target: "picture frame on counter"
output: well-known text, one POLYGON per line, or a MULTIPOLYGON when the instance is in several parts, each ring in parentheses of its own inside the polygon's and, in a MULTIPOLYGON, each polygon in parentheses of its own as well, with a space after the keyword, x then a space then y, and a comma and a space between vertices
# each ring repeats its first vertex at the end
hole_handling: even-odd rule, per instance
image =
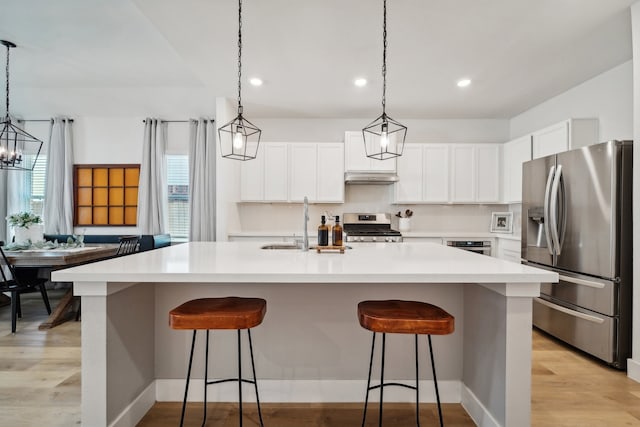
POLYGON ((492 215, 490 231, 496 233, 512 233, 513 223, 513 212, 492 212, 492 215))

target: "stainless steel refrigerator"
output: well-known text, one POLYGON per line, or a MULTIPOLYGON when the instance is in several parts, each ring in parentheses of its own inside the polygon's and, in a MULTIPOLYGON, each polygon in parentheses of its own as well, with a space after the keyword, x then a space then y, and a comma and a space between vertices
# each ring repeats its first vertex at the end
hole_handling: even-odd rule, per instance
POLYGON ((620 369, 626 368, 626 359, 631 356, 632 287, 632 141, 610 141, 533 160, 523 164, 522 235, 522 255, 524 263, 559 273, 559 284, 542 284, 540 298, 535 299, 533 305, 533 322, 536 327, 620 369))

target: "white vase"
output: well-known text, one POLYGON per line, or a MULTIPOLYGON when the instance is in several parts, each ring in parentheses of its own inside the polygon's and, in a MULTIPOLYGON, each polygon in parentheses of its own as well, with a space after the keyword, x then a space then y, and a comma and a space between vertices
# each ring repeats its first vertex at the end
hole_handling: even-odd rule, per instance
POLYGON ((28 227, 14 227, 15 237, 15 243, 20 244, 26 244, 29 240, 32 243, 42 242, 43 240, 44 229, 43 224, 34 224, 28 227))
POLYGON ((406 232, 410 230, 411 223, 410 218, 399 218, 399 231, 404 232, 406 232))

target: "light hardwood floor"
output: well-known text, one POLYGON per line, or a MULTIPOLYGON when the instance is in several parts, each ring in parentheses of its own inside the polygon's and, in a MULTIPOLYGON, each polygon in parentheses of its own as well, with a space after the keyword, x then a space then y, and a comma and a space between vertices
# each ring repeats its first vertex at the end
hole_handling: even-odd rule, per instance
MULTIPOLYGON (((47 317, 38 293, 23 297, 24 320, 18 323, 17 335, 10 334, 9 307, 0 307, 0 426, 25 427, 46 425, 65 427, 80 425, 80 323, 71 321, 48 331, 38 331, 38 325, 47 317)), ((628 379, 625 373, 608 368, 592 358, 569 350, 562 343, 534 330, 533 356, 532 426, 597 427, 640 426, 640 384, 628 379)), ((267 427, 343 427, 360 425, 361 404, 265 404, 262 410, 267 427)), ((140 423, 141 427, 178 426, 180 403, 157 403, 140 423)), ((415 425, 412 404, 385 404, 385 425, 396 427, 415 425)), ((234 404, 210 404, 208 426, 237 426, 237 412, 234 404)), ((472 422, 459 405, 447 404, 444 408, 446 426, 472 426, 472 422)), ((437 425, 437 413, 434 405, 422 405, 421 422, 424 426, 437 425)), ((202 404, 194 404, 188 408, 188 426, 200 426, 202 404)), ((246 404, 245 426, 257 426, 257 412, 252 404, 246 404)), ((375 404, 368 417, 368 425, 377 425, 375 404)), ((54 305, 63 292, 55 290, 52 294, 54 305)))

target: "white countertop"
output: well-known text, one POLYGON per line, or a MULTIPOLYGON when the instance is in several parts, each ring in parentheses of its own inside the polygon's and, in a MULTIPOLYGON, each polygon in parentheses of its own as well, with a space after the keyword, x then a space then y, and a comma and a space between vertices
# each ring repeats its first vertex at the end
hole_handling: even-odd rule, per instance
MULTIPOLYGON (((493 233, 489 232, 465 232, 443 231, 406 231, 401 233, 403 237, 410 238, 430 237, 437 238, 499 238, 513 240, 520 240, 520 234, 493 233)), ((229 237, 272 237, 276 238, 289 237, 302 237, 302 231, 240 231, 227 233, 229 237)), ((309 231, 309 236, 315 238, 316 229, 309 231)))
POLYGON ((52 279, 56 281, 95 282, 208 282, 243 283, 524 283, 557 282, 557 274, 523 265, 426 242, 397 244, 371 243, 358 243, 344 253, 291 250, 262 250, 258 242, 191 242, 52 272, 52 279))

